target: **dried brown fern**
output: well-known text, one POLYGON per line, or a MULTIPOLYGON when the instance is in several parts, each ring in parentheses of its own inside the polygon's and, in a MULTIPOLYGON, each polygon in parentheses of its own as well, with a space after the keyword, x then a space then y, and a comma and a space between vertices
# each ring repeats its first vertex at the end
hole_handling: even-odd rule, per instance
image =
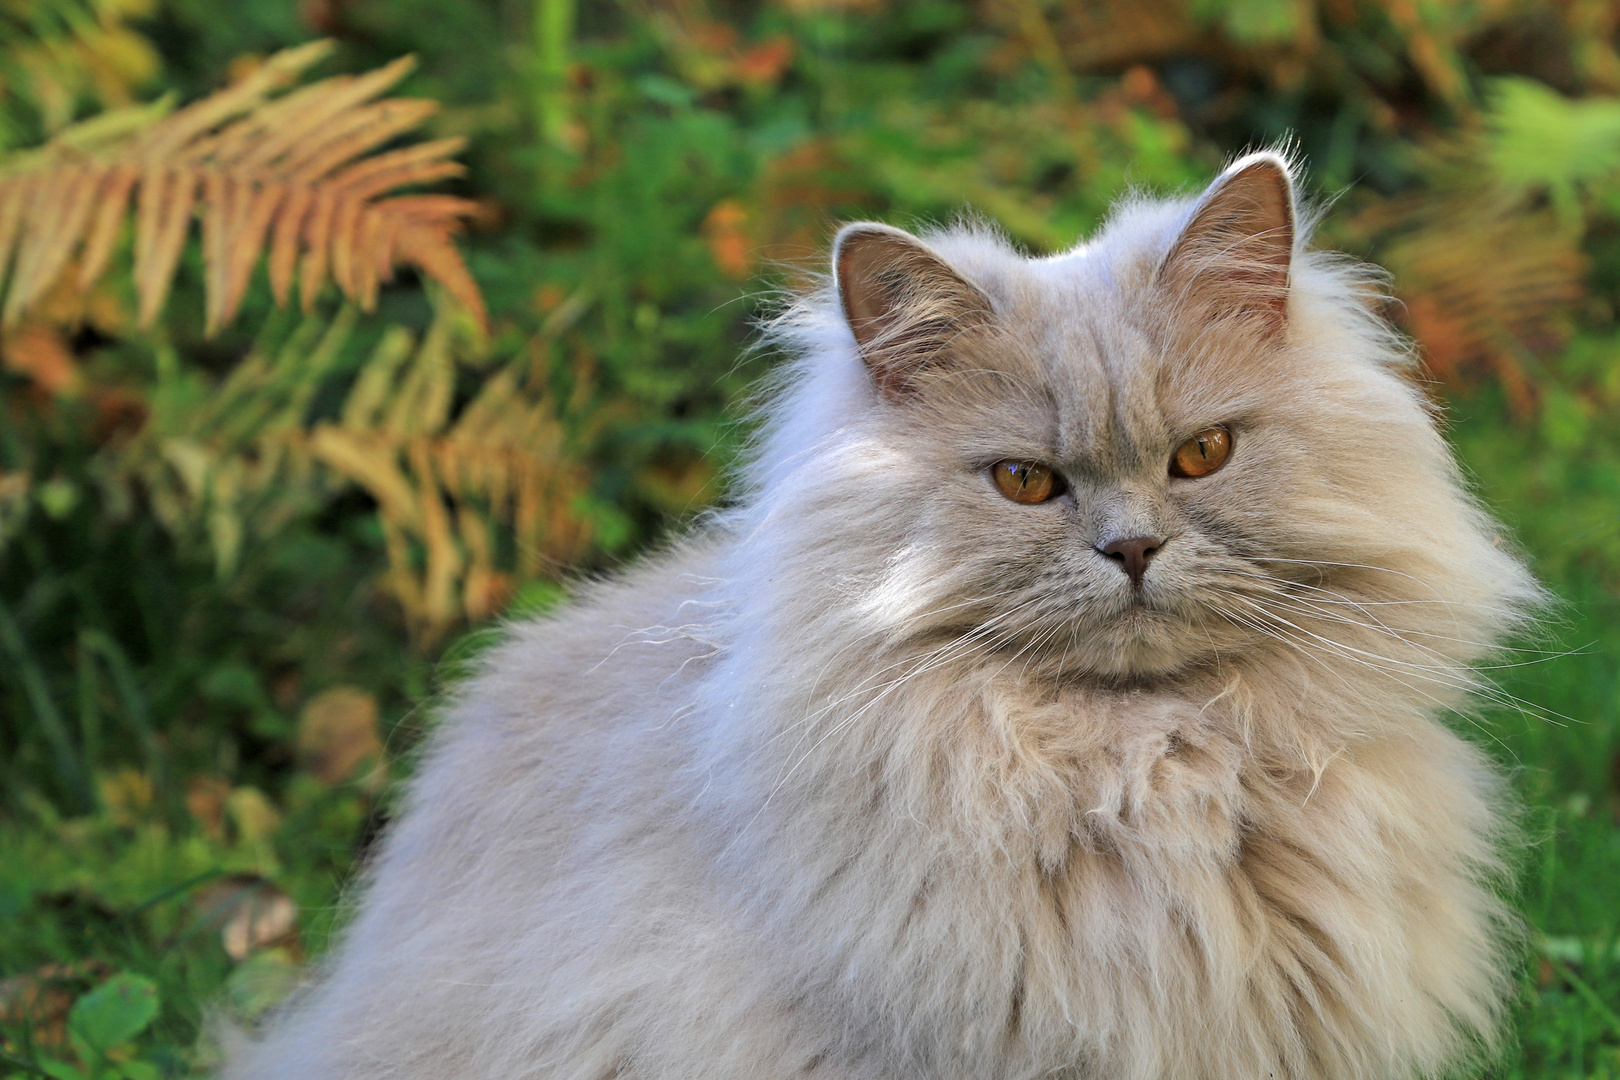
POLYGON ((516 359, 501 366, 457 415, 451 415, 456 362, 453 325, 441 316, 418 347, 402 329, 382 341, 347 398, 340 421, 317 425, 308 435, 308 453, 335 473, 363 488, 376 502, 390 565, 384 585, 400 603, 418 640, 431 643, 458 620, 479 621, 498 612, 509 595, 514 578, 533 579, 577 558, 588 539, 588 529, 572 507, 587 484, 579 465, 571 459, 553 403, 525 386, 528 364, 516 359), (509 560, 500 557, 498 538, 509 531, 515 549, 509 560))
POLYGON ((1076 70, 1117 69, 1146 61, 1197 51, 1203 33, 1182 0, 1097 0, 1091 3, 1058 5, 1046 16, 1045 7, 1031 0, 997 0, 992 7, 1008 25, 1019 28, 1020 36, 1037 45, 1040 35, 1031 33, 1029 27, 1039 28, 1046 18, 1052 19, 1051 30, 1044 31, 1058 43, 1064 60, 1076 70))
POLYGON ((1550 211, 1492 204, 1453 197, 1416 206, 1417 199, 1399 202, 1388 208, 1399 216, 1396 234, 1388 238, 1379 256, 1394 272, 1405 307, 1408 328, 1422 344, 1429 368, 1439 379, 1454 383, 1465 380, 1470 367, 1486 368, 1502 383, 1517 410, 1527 411, 1533 396, 1533 371, 1526 368, 1531 357, 1555 352, 1567 336, 1572 308, 1582 295, 1585 264, 1578 235, 1562 227, 1550 211))
POLYGON ((1569 333, 1575 303, 1583 296, 1586 267, 1580 220, 1561 217, 1542 191, 1505 182, 1493 166, 1491 146, 1477 133, 1471 132, 1422 145, 1417 156, 1426 185, 1420 192, 1372 206, 1350 224, 1393 274, 1408 330, 1420 341, 1431 373, 1449 383, 1467 382, 1472 372, 1487 371, 1503 386, 1516 410, 1527 413, 1534 399, 1534 358, 1557 351, 1569 333))
POLYGON ((430 100, 376 99, 409 73, 410 57, 360 76, 338 76, 280 94, 332 47, 317 41, 274 55, 232 86, 173 113, 164 103, 111 113, 67 129, 43 147, 0 162, 0 289, 10 280, 1 318, 13 324, 43 297, 61 274, 72 272, 79 290, 88 290, 107 270, 133 206, 135 278, 141 324, 151 324, 165 303, 194 217, 201 217, 209 332, 233 319, 261 256, 267 254, 270 284, 278 304, 287 301, 295 278, 306 311, 329 280, 368 311, 397 266, 409 264, 436 281, 482 324, 484 303, 452 239, 475 204, 446 195, 393 193, 462 174, 463 167, 449 158, 464 146, 460 138, 439 139, 373 154, 373 150, 420 126, 437 107, 430 100))
POLYGON ((339 358, 351 346, 357 310, 346 304, 335 316, 311 315, 288 335, 263 342, 207 392, 186 396, 184 405, 154 412, 136 436, 106 447, 106 475, 131 497, 137 487, 172 536, 204 540, 222 577, 234 574, 243 551, 348 490, 360 488, 375 501, 389 566, 380 586, 398 602, 418 642, 432 643, 457 622, 486 619, 501 610, 515 582, 548 575, 580 556, 590 536, 575 507, 588 479, 566 442, 555 404, 536 385, 528 354, 494 360, 463 314, 446 305, 420 340, 403 326, 390 326, 360 366, 337 418, 312 422, 312 404, 344 365, 339 358), (471 401, 456 402, 457 369, 469 363, 486 376, 471 401))

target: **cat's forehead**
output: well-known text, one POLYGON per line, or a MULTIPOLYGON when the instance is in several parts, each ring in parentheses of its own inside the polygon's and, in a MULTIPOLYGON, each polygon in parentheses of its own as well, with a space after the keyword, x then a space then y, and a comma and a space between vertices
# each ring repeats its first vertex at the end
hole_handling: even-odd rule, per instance
POLYGON ((1288 361, 1231 345, 1179 312, 1157 284, 1158 270, 1181 222, 1175 207, 1162 204, 1134 208, 1089 242, 1058 256, 1030 259, 994 236, 969 230, 930 238, 943 257, 992 301, 997 331, 965 374, 976 387, 970 398, 976 412, 999 396, 1006 399, 977 416, 1056 460, 1090 464, 1112 471, 1156 466, 1168 447, 1213 424, 1233 422, 1285 399, 1295 374, 1288 361))
POLYGON ((994 298, 1006 333, 1007 360, 1019 367, 1022 379, 1041 387, 1051 415, 1047 419, 1061 456, 1116 460, 1122 466, 1142 452, 1157 459, 1164 443, 1188 426, 1217 422, 1232 388, 1206 373, 1189 371, 1184 358, 1172 347, 1146 293, 1152 288, 1152 262, 1135 251, 1121 252, 1103 249, 1077 251, 1058 259, 1009 262, 1002 267, 994 298))

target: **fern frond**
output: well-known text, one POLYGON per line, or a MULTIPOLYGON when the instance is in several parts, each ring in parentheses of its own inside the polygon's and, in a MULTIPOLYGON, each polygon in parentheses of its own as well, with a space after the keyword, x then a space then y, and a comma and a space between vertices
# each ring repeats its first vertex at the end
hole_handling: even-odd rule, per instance
POLYGON ((114 108, 127 105, 160 68, 160 60, 152 44, 129 24, 145 14, 140 4, 109 3, 104 0, 9 0, 0 3, 0 110, 9 115, 0 124, 8 134, 34 128, 49 136, 68 126, 81 105, 92 101, 114 108))
POLYGON ((408 332, 395 328, 381 340, 349 393, 339 422, 318 423, 309 432, 306 451, 333 472, 364 490, 376 501, 390 564, 385 585, 400 603, 420 641, 432 642, 459 619, 480 620, 499 610, 514 577, 532 577, 578 556, 589 535, 573 506, 588 481, 570 452, 553 402, 524 381, 528 365, 521 356, 501 364, 471 401, 457 411, 453 401, 458 355, 470 346, 455 320, 440 315, 418 346, 408 332), (511 537, 512 556, 502 559, 498 537, 511 537))
POLYGON ((1421 146, 1418 160, 1427 181, 1424 191, 1369 207, 1353 224, 1376 243, 1379 260, 1393 272, 1410 331, 1421 341, 1431 371, 1445 381, 1464 381, 1470 367, 1492 371, 1521 412, 1533 402, 1532 358, 1558 347, 1570 330, 1570 314, 1582 295, 1586 266, 1580 221, 1544 198, 1545 192, 1493 167, 1492 144, 1471 133, 1421 146))
POLYGON ((1055 25, 1047 31, 1032 25, 1032 13, 1041 11, 1019 3, 1002 3, 990 9, 1000 14, 1003 20, 1039 49, 1041 36, 1049 34, 1062 51, 1062 59, 1077 69, 1117 68, 1194 49, 1202 32, 1196 21, 1188 16, 1187 5, 1173 0, 1099 0, 1095 3, 1062 5, 1051 10, 1055 25))
MULTIPOLYGON (((360 490, 373 499, 389 566, 380 584, 399 603, 417 641, 430 645, 458 622, 484 620, 499 611, 516 581, 545 575, 576 560, 589 542, 589 526, 577 509, 589 475, 570 446, 557 404, 537 381, 528 352, 498 358, 460 312, 432 290, 438 313, 420 338, 402 325, 388 326, 363 360, 354 355, 358 309, 346 304, 336 314, 272 319, 251 351, 224 378, 169 408, 152 410, 139 431, 103 450, 108 482, 137 487, 175 539, 206 542, 222 578, 234 573, 244 549, 346 491, 360 490), (482 375, 478 391, 468 402, 457 399, 458 374, 472 367, 482 375), (317 405, 357 367, 336 417, 317 405)), ((31 323, 0 337, 8 363, 47 388, 62 390, 81 378, 60 331, 31 323)))
POLYGON ((438 139, 373 154, 373 150, 422 125, 436 109, 434 102, 404 99, 374 100, 397 84, 414 66, 407 56, 368 74, 330 78, 283 93, 332 47, 318 41, 277 54, 232 86, 173 113, 160 106, 103 116, 66 130, 38 150, 0 161, 0 290, 10 281, 0 319, 14 324, 76 260, 76 288, 85 292, 106 272, 131 211, 134 219, 134 277, 142 325, 153 323, 167 299, 194 218, 201 217, 208 332, 231 322, 263 257, 276 303, 287 303, 296 276, 306 312, 329 281, 367 311, 399 265, 415 266, 483 324, 483 300, 453 240, 474 204, 451 196, 394 193, 460 175, 464 168, 451 158, 465 146, 460 138, 438 139))

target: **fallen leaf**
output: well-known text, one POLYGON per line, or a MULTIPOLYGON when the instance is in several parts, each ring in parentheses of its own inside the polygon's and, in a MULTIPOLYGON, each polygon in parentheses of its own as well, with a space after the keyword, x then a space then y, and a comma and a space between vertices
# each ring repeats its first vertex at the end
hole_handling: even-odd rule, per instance
POLYGON ((312 774, 324 784, 334 786, 354 778, 357 771, 365 761, 380 762, 384 753, 379 732, 379 709, 374 695, 355 687, 341 686, 321 692, 306 704, 299 718, 297 740, 299 756, 312 774))
POLYGON ((135 768, 123 768, 101 777, 98 786, 101 800, 109 815, 118 824, 125 827, 132 827, 149 816, 153 806, 153 788, 150 778, 135 768))
POLYGON ((69 394, 78 388, 81 382, 79 367, 62 332, 52 327, 31 323, 0 334, 0 352, 7 368, 29 377, 43 390, 54 397, 69 394))
POLYGON ((0 1024, 28 1029, 34 1042, 44 1050, 58 1050, 66 1045, 66 1021, 74 1002, 84 987, 106 976, 111 968, 100 961, 87 961, 77 964, 48 964, 31 973, 13 976, 0 981, 0 1024))
POLYGON ((210 776, 194 776, 186 783, 185 802, 187 809, 211 838, 219 839, 223 836, 225 820, 225 807, 230 794, 230 785, 224 778, 210 776))
POLYGON ((240 874, 217 879, 198 890, 192 902, 193 925, 200 928, 218 928, 225 951, 235 960, 241 960, 267 947, 297 944, 297 906, 288 895, 273 883, 257 875, 240 874))
POLYGON ((735 62, 735 70, 738 81, 745 85, 758 86, 770 86, 779 81, 791 63, 794 53, 793 42, 785 35, 778 35, 744 52, 735 62))

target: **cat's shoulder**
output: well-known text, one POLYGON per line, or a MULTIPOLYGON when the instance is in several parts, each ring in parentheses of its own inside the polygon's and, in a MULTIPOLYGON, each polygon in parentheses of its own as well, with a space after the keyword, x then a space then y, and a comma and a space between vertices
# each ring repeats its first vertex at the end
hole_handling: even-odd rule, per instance
POLYGON ((513 621, 501 628, 502 639, 482 656, 474 673, 452 694, 452 712, 459 722, 531 730, 583 724, 600 731, 624 722, 669 696, 672 677, 697 665, 716 649, 717 605, 710 597, 717 581, 714 570, 720 538, 703 533, 615 575, 576 584, 573 598, 543 615, 513 621))

